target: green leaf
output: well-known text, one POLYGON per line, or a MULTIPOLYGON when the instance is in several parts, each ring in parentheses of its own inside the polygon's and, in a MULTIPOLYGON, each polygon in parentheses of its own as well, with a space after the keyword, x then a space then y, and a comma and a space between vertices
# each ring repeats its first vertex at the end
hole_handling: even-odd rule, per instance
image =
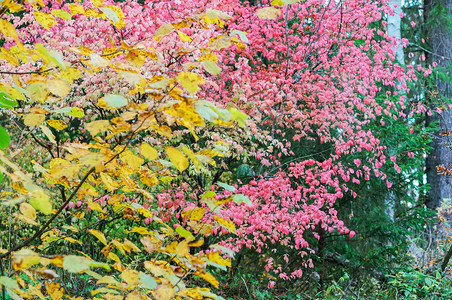
POLYGON ((154 278, 142 272, 139 273, 139 278, 141 283, 143 287, 147 289, 152 290, 156 289, 157 285, 157 283, 154 278))
POLYGON ((107 7, 99 7, 99 10, 103 12, 106 16, 108 19, 112 21, 112 23, 116 23, 120 22, 120 20, 119 18, 113 10, 107 7))
POLYGON ((242 203, 246 203, 250 208, 252 204, 251 201, 248 196, 242 194, 238 194, 233 196, 233 201, 238 204, 242 203))
POLYGON ((208 247, 214 249, 219 250, 223 253, 228 255, 229 257, 234 258, 235 254, 235 252, 228 248, 217 244, 213 244, 215 245, 211 245, 208 247))
POLYGON ((13 98, 12 100, 11 96, 4 92, 0 92, 0 107, 2 107, 8 109, 15 107, 18 103, 13 98))
POLYGON ((44 57, 50 61, 55 63, 60 69, 64 69, 65 67, 59 60, 49 53, 49 52, 41 43, 37 43, 36 45, 35 43, 35 47, 42 55, 44 57))
POLYGON ((239 125, 239 126, 244 127, 246 126, 246 121, 248 117, 246 114, 240 111, 235 108, 230 108, 229 111, 232 115, 234 120, 236 120, 239 125))
POLYGON ((1 276, 0 279, 0 286, 4 286, 8 288, 15 289, 19 289, 19 286, 17 282, 13 279, 5 276, 1 276))
POLYGON ((25 298, 23 298, 16 293, 12 290, 8 288, 6 288, 7 295, 12 299, 15 300, 22 300, 25 298))
POLYGON ((104 100, 107 104, 107 106, 116 108, 120 108, 127 105, 128 103, 127 99, 122 96, 109 94, 102 98, 104 99, 104 100))
POLYGON ((238 30, 234 30, 232 31, 231 31, 230 35, 231 37, 237 34, 244 43, 248 43, 249 41, 247 37, 245 32, 238 30))
POLYGON ((211 191, 208 191, 204 193, 201 197, 201 199, 211 198, 213 199, 217 194, 215 192, 211 191))
POLYGON ((235 187, 224 183, 222 182, 217 182, 218 185, 226 190, 233 192, 235 191, 235 187))
POLYGON ((68 255, 70 256, 65 256, 63 262, 63 268, 68 271, 72 273, 78 273, 87 270, 89 270, 90 266, 93 262, 92 260, 82 256, 68 255))
POLYGON ((52 211, 52 205, 48 196, 45 192, 39 189, 37 189, 30 194, 30 198, 29 203, 37 210, 38 210, 47 215, 51 213, 52 211))
POLYGON ((199 104, 195 106, 195 108, 196 112, 204 119, 211 122, 218 118, 219 118, 219 116, 210 106, 202 105, 204 104, 199 104))
POLYGON ((202 62, 205 70, 210 73, 210 74, 215 75, 219 74, 221 71, 221 69, 216 63, 206 60, 202 62))
POLYGON ((181 226, 178 226, 175 231, 182 237, 186 238, 189 237, 193 237, 192 233, 186 230, 181 226))
POLYGON ((0 148, 7 148, 10 142, 10 137, 8 133, 4 128, 0 126, 0 148))

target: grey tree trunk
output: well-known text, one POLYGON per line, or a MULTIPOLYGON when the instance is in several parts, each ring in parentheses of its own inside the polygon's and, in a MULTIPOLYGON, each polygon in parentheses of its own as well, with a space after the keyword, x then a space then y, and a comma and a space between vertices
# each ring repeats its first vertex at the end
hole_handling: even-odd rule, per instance
MULTIPOLYGON (((388 20, 387 31, 388 36, 395 38, 397 42, 397 46, 393 47, 396 53, 396 58, 400 65, 405 66, 405 61, 403 48, 401 45, 402 32, 401 31, 401 20, 402 4, 402 0, 392 0, 389 5, 390 5, 394 12, 393 14, 388 14, 387 19, 388 20)), ((389 190, 385 196, 385 212, 388 217, 392 222, 394 219, 396 208, 396 204, 397 200, 393 191, 389 190)), ((404 93, 404 90, 399 92, 404 93)), ((391 244, 390 240, 388 244, 391 244)))
POLYGON ((401 37, 402 39, 401 30, 401 17, 400 15, 402 11, 402 0, 392 0, 390 3, 391 9, 392 7, 394 11, 394 15, 388 14, 388 36, 396 38, 397 42, 397 47, 395 48, 396 52, 396 57, 400 64, 403 65, 405 64, 403 48, 401 46, 401 37))
MULTIPOLYGON (((430 187, 429 193, 426 202, 427 207, 431 209, 436 209, 443 203, 444 199, 452 199, 452 178, 448 176, 440 175, 437 170, 438 166, 442 165, 446 167, 452 166, 452 136, 447 135, 452 132, 452 111, 448 109, 440 115, 436 113, 427 117, 427 124, 438 122, 439 131, 435 132, 431 145, 432 149, 426 160, 426 168, 427 182, 430 187)), ((427 54, 429 62, 439 61, 443 57, 439 65, 445 73, 450 69, 450 59, 452 55, 452 28, 448 28, 447 24, 436 13, 440 7, 445 18, 452 16, 452 0, 424 0, 424 22, 428 28, 428 42, 433 52, 427 54)), ((439 93, 437 97, 428 92, 426 98, 430 103, 439 101, 449 102, 445 100, 451 98, 451 83, 447 80, 443 80, 437 76, 435 80, 437 85, 435 89, 439 93)), ((451 220, 450 215, 447 219, 451 220)))

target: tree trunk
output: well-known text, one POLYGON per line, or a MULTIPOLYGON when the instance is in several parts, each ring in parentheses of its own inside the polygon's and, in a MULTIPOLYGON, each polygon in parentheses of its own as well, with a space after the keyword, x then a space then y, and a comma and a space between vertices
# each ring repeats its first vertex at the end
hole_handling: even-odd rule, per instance
MULTIPOLYGON (((390 38, 396 38, 397 44, 394 48, 396 55, 397 60, 401 66, 405 66, 404 52, 401 43, 402 36, 401 27, 402 0, 392 0, 389 4, 393 10, 393 13, 389 13, 387 17, 388 22, 387 29, 387 33, 390 38)), ((393 222, 395 214, 395 209, 397 200, 393 192, 390 189, 385 196, 385 212, 389 219, 393 222)), ((391 241, 388 241, 388 245, 392 245, 391 241)), ((401 95, 406 91, 400 91, 401 95)))
POLYGON ((402 4, 402 0, 393 0, 389 3, 395 14, 388 14, 388 37, 395 37, 397 43, 397 47, 395 47, 396 53, 396 57, 400 64, 403 65, 405 64, 403 48, 401 46, 401 37, 402 39, 401 30, 401 22, 402 4))
MULTIPOLYGON (((448 167, 452 164, 452 137, 447 135, 452 132, 452 111, 448 109, 439 115, 434 112, 432 116, 428 116, 426 120, 428 125, 434 122, 438 122, 439 131, 435 132, 431 145, 432 149, 426 160, 426 166, 427 182, 430 187, 429 193, 426 202, 427 207, 431 209, 436 209, 441 206, 443 200, 452 198, 452 180, 449 176, 439 175, 436 168, 441 165, 448 167), (439 133, 447 133, 442 135, 439 133)), ((429 63, 440 60, 441 72, 446 72, 450 67, 452 52, 452 28, 448 28, 447 22, 440 17, 450 18, 452 11, 452 0, 424 0, 424 22, 426 27, 429 31, 426 36, 429 37, 427 41, 432 49, 431 53, 427 53, 429 63), (440 15, 436 13, 442 11, 440 15)), ((427 103, 448 102, 444 100, 451 98, 451 83, 436 76, 436 87, 432 92, 438 91, 440 97, 431 96, 431 93, 427 93, 427 103)))

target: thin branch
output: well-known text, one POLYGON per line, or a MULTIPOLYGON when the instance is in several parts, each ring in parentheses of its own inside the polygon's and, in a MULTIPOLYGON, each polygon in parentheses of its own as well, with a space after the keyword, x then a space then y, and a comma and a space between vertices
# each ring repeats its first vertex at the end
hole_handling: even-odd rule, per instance
POLYGON ((31 237, 27 239, 21 243, 15 246, 11 249, 9 250, 5 253, 0 255, 0 260, 9 255, 14 251, 18 250, 28 245, 37 238, 39 238, 56 218, 65 208, 74 197, 83 184, 88 178, 91 173, 94 172, 95 168, 93 166, 84 176, 80 182, 67 200, 63 203, 59 209, 41 228, 31 237))
POLYGON ((51 69, 32 71, 17 72, 9 71, 0 71, 0 74, 19 75, 23 75, 38 74, 46 73, 52 71, 56 69, 57 68, 49 68, 51 69))

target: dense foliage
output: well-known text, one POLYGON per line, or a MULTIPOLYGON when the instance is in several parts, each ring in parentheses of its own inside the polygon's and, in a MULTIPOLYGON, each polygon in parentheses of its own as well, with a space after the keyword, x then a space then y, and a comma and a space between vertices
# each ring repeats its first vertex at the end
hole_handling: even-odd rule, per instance
MULTIPOLYGON (((257 4, 237 0, 217 1, 62 1, 28 0, 23 3, 3 1, 0 29, 2 33, 0 103, 2 114, 0 168, 3 177, 0 232, 0 281, 4 297, 67 299, 103 298, 108 299, 194 299, 232 297, 242 292, 242 280, 250 296, 249 284, 256 281, 263 298, 272 292, 285 294, 283 281, 291 281, 293 286, 288 296, 319 289, 324 295, 347 293, 340 284, 348 282, 348 272, 361 273, 383 281, 363 289, 368 296, 380 289, 379 283, 392 287, 387 295, 398 295, 408 275, 399 272, 408 265, 409 236, 423 230, 425 211, 418 201, 423 192, 421 168, 429 139, 419 133, 427 132, 418 121, 426 110, 422 104, 406 100, 412 83, 431 72, 428 66, 410 64, 405 67, 395 60, 395 46, 408 44, 385 35, 385 17, 392 9, 385 3, 364 1, 277 0, 257 4), (393 274, 398 281, 384 279, 386 274, 393 274)), ((420 276, 434 286, 441 279, 420 276)))

